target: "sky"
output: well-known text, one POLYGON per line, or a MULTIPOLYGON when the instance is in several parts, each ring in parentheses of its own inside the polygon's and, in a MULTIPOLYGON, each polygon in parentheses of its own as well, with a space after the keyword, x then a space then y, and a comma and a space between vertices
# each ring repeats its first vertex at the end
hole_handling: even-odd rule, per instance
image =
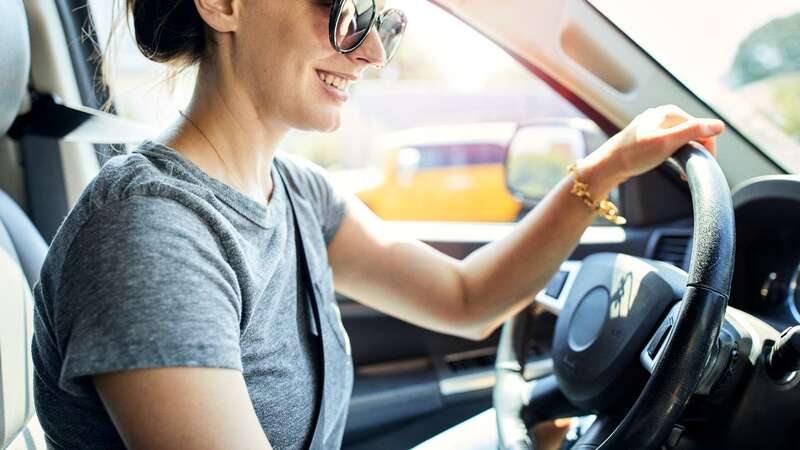
POLYGON ((457 88, 467 89, 482 85, 484 80, 504 65, 517 65, 515 61, 493 43, 451 15, 425 0, 395 0, 386 4, 391 7, 398 7, 406 13, 409 19, 409 27, 421 28, 420 33, 433 38, 426 41, 427 52, 434 56, 433 60, 447 79, 458 85, 457 88), (457 41, 459 45, 452 44, 457 41))

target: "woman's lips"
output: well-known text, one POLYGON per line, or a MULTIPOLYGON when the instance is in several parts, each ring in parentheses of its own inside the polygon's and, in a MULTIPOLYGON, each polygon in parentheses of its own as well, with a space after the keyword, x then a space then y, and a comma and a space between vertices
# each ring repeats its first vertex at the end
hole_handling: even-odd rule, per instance
POLYGON ((347 101, 349 97, 348 93, 344 92, 333 86, 329 85, 323 81, 318 79, 320 84, 328 96, 338 103, 343 103, 347 101))
POLYGON ((338 102, 345 102, 349 97, 348 88, 356 80, 355 77, 320 70, 316 70, 317 76, 327 93, 335 100, 338 102))

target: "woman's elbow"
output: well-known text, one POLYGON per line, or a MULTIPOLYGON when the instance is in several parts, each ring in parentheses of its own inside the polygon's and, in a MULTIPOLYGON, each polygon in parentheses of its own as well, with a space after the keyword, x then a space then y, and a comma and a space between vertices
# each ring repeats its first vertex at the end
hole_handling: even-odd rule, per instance
POLYGON ((494 333, 498 326, 496 323, 488 323, 484 320, 481 320, 465 316, 455 324, 451 327, 450 334, 466 339, 477 342, 486 340, 494 333))

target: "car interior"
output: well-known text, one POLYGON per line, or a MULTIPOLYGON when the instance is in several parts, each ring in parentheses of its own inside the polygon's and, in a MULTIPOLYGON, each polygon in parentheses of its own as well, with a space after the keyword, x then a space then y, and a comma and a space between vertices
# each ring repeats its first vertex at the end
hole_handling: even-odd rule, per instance
MULTIPOLYGON (((581 417, 584 426, 568 445, 575 449, 648 448, 709 449, 797 448, 800 353, 800 289, 800 178, 731 124, 718 141, 719 159, 713 159, 697 145, 682 148, 670 163, 623 183, 618 194, 626 225, 591 225, 559 272, 541 292, 531 294, 531 305, 482 342, 431 332, 383 314, 343 296, 336 296, 351 344, 356 374, 343 445, 344 449, 437 448, 457 442, 473 445, 488 435, 503 448, 534 448, 529 431, 535 423, 562 417, 581 417)), ((0 242, 0 435, 3 449, 46 449, 43 432, 36 419, 32 392, 32 293, 50 241, 78 195, 117 148, 107 144, 129 142, 139 124, 99 112, 109 93, 97 88, 99 64, 85 34, 90 12, 86 0, 10 0, 0 10, 0 242)), ((588 117, 607 137, 616 133, 641 111, 658 104, 674 104, 697 116, 725 118, 665 68, 587 0, 523 1, 431 0, 438 7, 477 30, 588 117)), ((466 224, 395 222, 390 225, 458 259, 511 231, 513 224, 466 224)))

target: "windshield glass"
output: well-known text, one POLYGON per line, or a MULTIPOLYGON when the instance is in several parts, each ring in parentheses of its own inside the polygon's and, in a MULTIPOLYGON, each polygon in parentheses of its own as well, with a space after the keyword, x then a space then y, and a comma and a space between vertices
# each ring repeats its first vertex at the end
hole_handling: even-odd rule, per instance
POLYGON ((800 172, 800 5, 797 0, 771 0, 758 2, 751 0, 675 0, 668 2, 621 2, 617 0, 589 0, 595 6, 684 84, 760 148, 793 174, 800 172))

